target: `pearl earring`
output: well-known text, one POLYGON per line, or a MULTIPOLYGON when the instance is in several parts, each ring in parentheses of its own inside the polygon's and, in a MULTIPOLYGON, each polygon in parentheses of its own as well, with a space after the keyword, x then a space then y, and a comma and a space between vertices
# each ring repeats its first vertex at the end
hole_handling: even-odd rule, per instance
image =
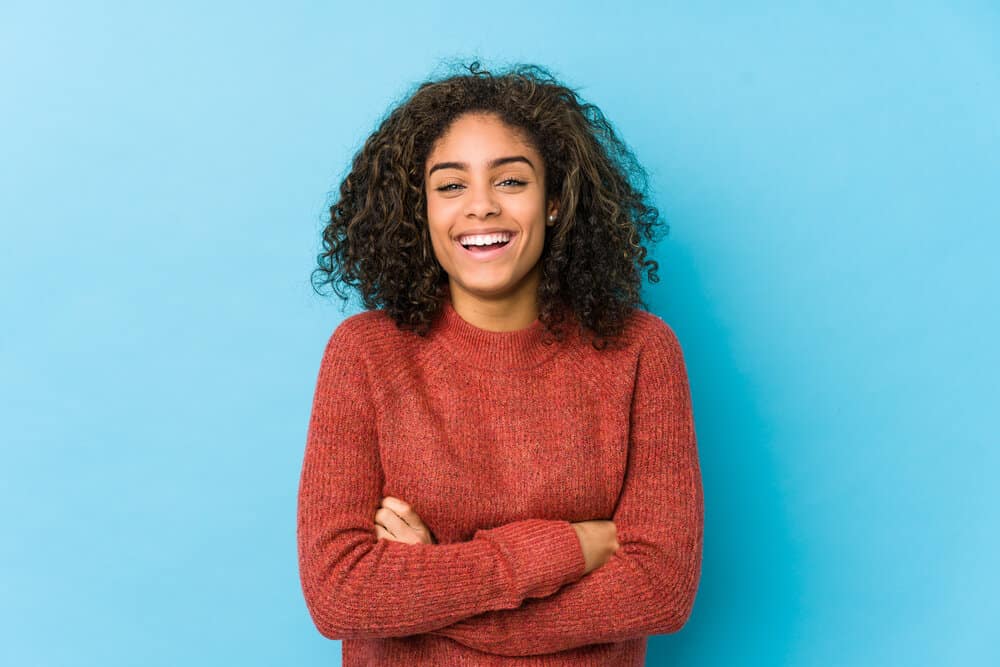
POLYGON ((548 218, 550 222, 554 222, 556 218, 556 216, 554 215, 548 215, 550 216, 548 218))

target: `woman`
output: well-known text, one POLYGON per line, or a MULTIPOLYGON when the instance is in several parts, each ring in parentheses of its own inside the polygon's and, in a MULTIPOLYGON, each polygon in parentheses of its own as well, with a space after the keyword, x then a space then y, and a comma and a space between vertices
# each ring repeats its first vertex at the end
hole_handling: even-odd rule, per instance
POLYGON ((691 613, 701 570, 703 501, 690 394, 681 347, 670 326, 638 306, 642 268, 658 280, 641 239, 652 240, 659 213, 646 200, 643 172, 601 113, 538 67, 524 65, 496 75, 471 65, 468 73, 425 83, 388 115, 359 151, 330 211, 316 283, 357 287, 368 310, 345 319, 329 337, 318 375, 299 490, 298 540, 302 586, 311 616, 322 635, 343 641, 343 665, 642 665, 648 636, 678 631, 691 613))

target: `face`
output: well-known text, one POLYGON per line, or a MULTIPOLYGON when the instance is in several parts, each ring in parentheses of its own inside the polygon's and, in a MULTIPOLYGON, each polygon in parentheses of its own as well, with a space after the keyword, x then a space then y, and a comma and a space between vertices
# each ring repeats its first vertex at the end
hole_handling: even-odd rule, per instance
POLYGON ((539 153, 518 130, 507 125, 494 115, 471 113, 460 116, 435 143, 426 161, 425 182, 429 231, 436 258, 448 275, 453 298, 524 303, 536 299, 541 267, 539 260, 543 249, 548 216, 556 214, 555 205, 545 201, 544 163, 539 153))

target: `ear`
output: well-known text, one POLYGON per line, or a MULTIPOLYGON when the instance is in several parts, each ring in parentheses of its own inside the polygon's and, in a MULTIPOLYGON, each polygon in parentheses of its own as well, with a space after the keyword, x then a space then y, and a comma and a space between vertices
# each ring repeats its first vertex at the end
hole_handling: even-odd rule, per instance
POLYGON ((550 200, 547 208, 546 217, 546 226, 553 226, 558 220, 558 212, 559 206, 557 200, 550 200), (555 220, 552 219, 554 216, 555 220))

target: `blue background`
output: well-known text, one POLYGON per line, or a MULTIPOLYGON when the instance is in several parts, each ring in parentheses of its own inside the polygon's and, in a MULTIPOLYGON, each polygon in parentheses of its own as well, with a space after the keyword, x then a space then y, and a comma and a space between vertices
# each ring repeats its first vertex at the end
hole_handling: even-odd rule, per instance
POLYGON ((671 233, 654 250, 663 280, 645 291, 652 310, 672 324, 684 347, 692 387, 706 497, 705 566, 693 616, 681 633, 650 639, 649 665, 986 665, 1000 662, 994 631, 1000 608, 997 470, 998 277, 996 250, 1000 235, 1000 8, 990 2, 757 3, 443 3, 130 3, 6 2, 0 10, 0 143, 2 438, 0 461, 0 663, 7 665, 336 665, 341 650, 312 627, 299 588, 295 541, 295 496, 316 372, 326 339, 342 318, 359 308, 313 295, 309 282, 328 196, 383 112, 449 58, 542 63, 602 109, 645 165, 671 233))

